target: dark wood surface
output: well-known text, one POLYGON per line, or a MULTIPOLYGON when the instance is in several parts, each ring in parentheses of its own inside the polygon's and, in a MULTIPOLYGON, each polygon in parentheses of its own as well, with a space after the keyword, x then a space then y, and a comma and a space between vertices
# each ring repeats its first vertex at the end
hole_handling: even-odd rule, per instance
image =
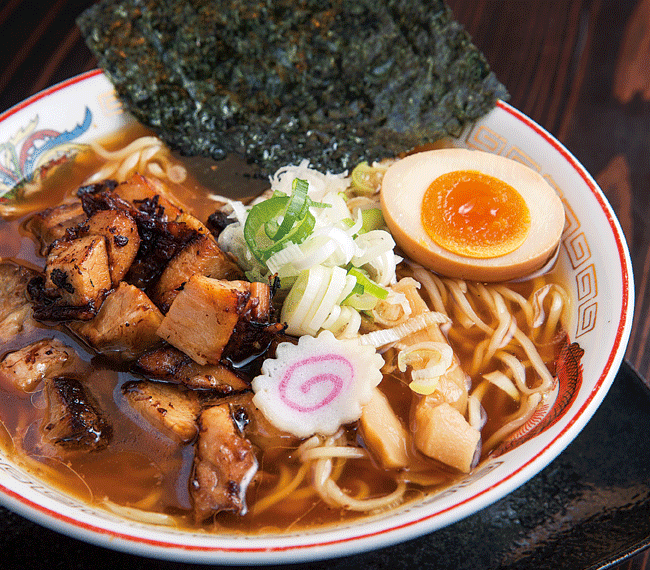
MULTIPOLYGON (((650 74, 650 0, 447 0, 457 18, 470 33, 511 95, 510 103, 554 134, 596 178, 617 213, 629 244, 635 273, 636 311, 626 359, 646 382, 650 374, 650 321, 647 315, 650 302, 650 74)), ((0 112, 48 86, 95 67, 96 63, 75 25, 75 18, 92 2, 88 0, 5 0, 0 6, 0 112)), ((647 551, 622 564, 621 568, 633 569, 650 568, 647 551)))

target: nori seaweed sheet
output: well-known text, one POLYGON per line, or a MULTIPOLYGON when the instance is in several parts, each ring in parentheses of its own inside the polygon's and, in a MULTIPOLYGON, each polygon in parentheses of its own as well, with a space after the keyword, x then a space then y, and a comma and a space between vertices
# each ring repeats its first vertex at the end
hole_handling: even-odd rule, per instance
POLYGON ((218 159, 234 151, 259 164, 264 174, 307 157, 314 167, 337 172, 353 166, 360 161, 387 158, 448 135, 457 136, 465 124, 486 114, 499 98, 507 100, 508 94, 443 0, 228 0, 102 0, 78 17, 78 26, 128 111, 182 154, 208 156, 218 159))

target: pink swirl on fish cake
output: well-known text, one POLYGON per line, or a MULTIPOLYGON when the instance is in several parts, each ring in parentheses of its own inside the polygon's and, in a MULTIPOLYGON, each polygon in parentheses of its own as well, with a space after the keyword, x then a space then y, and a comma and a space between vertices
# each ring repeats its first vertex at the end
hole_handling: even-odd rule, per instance
POLYGON ((336 399, 347 385, 351 383, 354 377, 354 367, 347 358, 337 354, 325 354, 312 356, 293 363, 285 372, 278 386, 279 395, 282 402, 289 407, 302 413, 314 412, 326 406, 336 399), (331 384, 330 390, 325 393, 318 393, 318 388, 326 384, 331 384), (310 393, 315 395, 318 399, 312 402, 307 401, 310 393), (305 395, 304 402, 299 402, 296 397, 301 393, 305 395))

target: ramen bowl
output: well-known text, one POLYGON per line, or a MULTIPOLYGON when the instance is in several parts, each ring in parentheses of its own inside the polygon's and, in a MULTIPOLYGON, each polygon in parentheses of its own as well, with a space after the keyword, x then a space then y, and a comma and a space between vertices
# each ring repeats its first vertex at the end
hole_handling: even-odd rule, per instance
MULTIPOLYGON (((132 520, 79 500, 39 479, 5 454, 0 454, 0 501, 8 508, 44 526, 91 543, 139 555, 177 561, 229 564, 262 564, 300 562, 352 554, 383 547, 436 531, 468 516, 498 500, 534 476, 564 450, 586 424, 607 393, 622 361, 632 322, 633 303, 631 266, 625 240, 615 215, 592 177, 556 139, 520 112, 500 101, 494 110, 451 142, 453 146, 486 151, 516 160, 539 172, 559 195, 565 207, 566 219, 557 264, 572 300, 572 313, 566 325, 570 339, 584 350, 581 373, 557 382, 552 396, 543 403, 533 417, 470 474, 443 490, 382 513, 337 525, 277 534, 232 535, 165 527, 132 520)), ((0 140, 4 151, 0 158, 0 194, 6 203, 15 198, 14 185, 23 180, 29 180, 50 164, 72 154, 92 140, 103 137, 129 124, 133 119, 125 113, 108 79, 98 69, 71 79, 38 94, 0 115, 0 140)))

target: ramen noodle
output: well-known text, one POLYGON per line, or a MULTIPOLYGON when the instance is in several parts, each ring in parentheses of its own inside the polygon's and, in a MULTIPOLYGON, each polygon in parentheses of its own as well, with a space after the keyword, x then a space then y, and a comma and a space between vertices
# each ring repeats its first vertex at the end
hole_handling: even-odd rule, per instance
POLYGON ((555 272, 516 282, 488 284, 441 276, 408 258, 395 245, 381 220, 378 189, 388 164, 360 166, 351 176, 319 174, 304 164, 284 169, 271 178, 272 191, 248 203, 220 197, 151 135, 135 128, 96 144, 31 187, 14 208, 6 210, 1 229, 3 350, 0 366, 0 430, 3 449, 17 463, 64 491, 129 518, 159 525, 208 528, 216 532, 283 532, 348 520, 394 508, 447 487, 473 470, 528 420, 553 389, 558 346, 567 339, 563 325, 572 304, 555 272), (257 230, 278 238, 249 247, 241 237, 247 221, 278 200, 287 215, 296 178, 307 185, 300 207, 315 213, 311 232, 276 249, 285 229, 264 219, 257 230), (343 407, 312 423, 313 410, 325 406, 347 373, 356 378, 343 407), (90 258, 89 271, 96 271, 98 259, 111 259, 102 282, 73 281, 67 263, 82 266, 90 258), (207 312, 216 320, 233 318, 226 341, 213 349, 223 331, 203 326, 207 312), (228 480, 219 497, 205 491, 210 477, 228 480), (118 259, 132 246, 130 262, 120 271, 118 259), (272 413, 279 400, 293 402, 286 412, 272 413), (57 208, 68 213, 55 224, 48 216, 57 208), (293 423, 288 416, 300 407, 305 418, 293 423), (291 387, 292 373, 302 387, 291 387), (91 424, 76 425, 80 416, 91 424))

